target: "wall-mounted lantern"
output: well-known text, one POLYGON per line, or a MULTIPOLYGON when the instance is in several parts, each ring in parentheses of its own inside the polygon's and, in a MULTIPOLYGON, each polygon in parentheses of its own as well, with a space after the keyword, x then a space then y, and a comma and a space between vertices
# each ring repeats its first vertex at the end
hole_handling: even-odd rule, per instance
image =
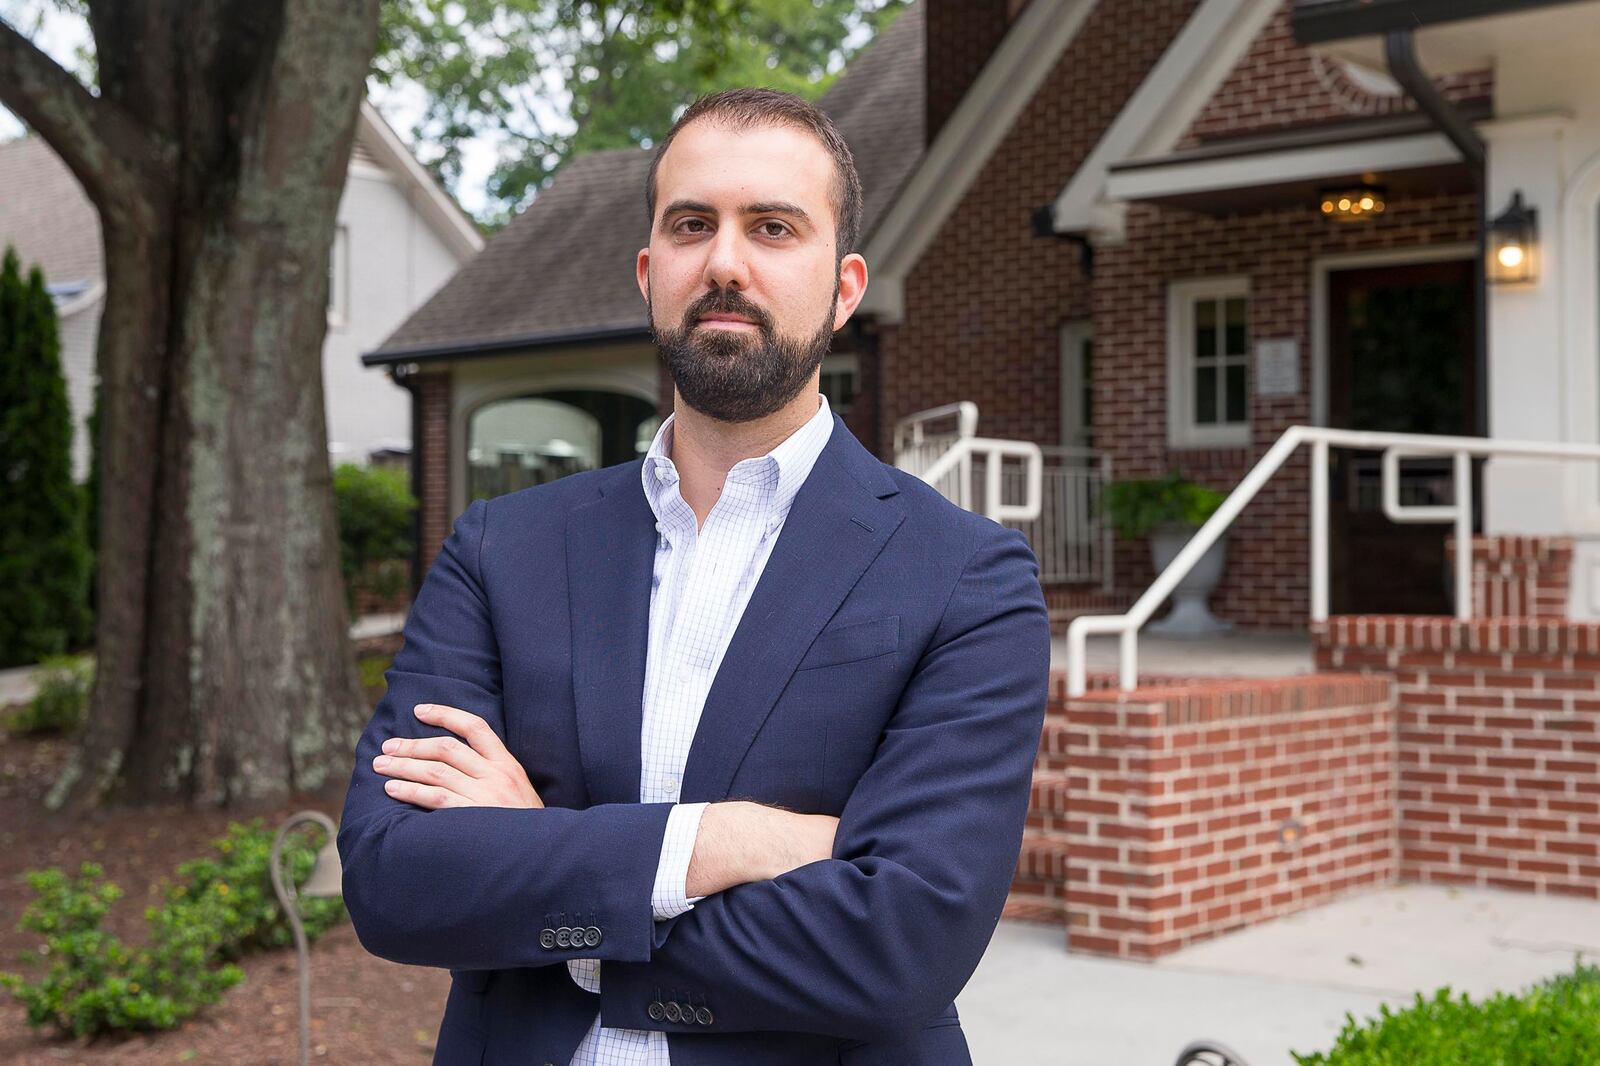
POLYGON ((1526 207, 1518 189, 1507 209, 1488 224, 1486 239, 1487 260, 1485 270, 1488 282, 1498 284, 1528 283, 1536 280, 1538 252, 1537 209, 1526 207))
POLYGON ((1380 215, 1386 210, 1386 198, 1383 186, 1364 185, 1321 189, 1319 195, 1321 212, 1324 217, 1336 222, 1346 223, 1367 221, 1380 215))

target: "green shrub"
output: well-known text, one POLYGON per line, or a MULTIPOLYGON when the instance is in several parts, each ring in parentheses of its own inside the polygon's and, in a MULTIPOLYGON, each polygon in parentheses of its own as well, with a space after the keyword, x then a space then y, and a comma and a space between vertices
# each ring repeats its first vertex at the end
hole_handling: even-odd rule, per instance
POLYGON ((1350 1014, 1331 1052, 1293 1056, 1300 1066, 1589 1066, 1600 1061, 1600 967, 1578 963, 1573 971, 1538 983, 1519 995, 1500 993, 1474 1004, 1466 994, 1454 1001, 1447 985, 1428 999, 1418 992, 1412 1006, 1396 1011, 1383 1004, 1378 1018, 1359 1024, 1350 1014))
MULTIPOLYGON (((59 870, 29 871, 26 876, 37 897, 25 911, 20 927, 47 934, 41 954, 51 966, 39 980, 30 982, 20 974, 0 973, 0 984, 25 1006, 30 1027, 53 1025, 60 1033, 82 1036, 108 1032, 172 1028, 245 978, 235 961, 253 951, 293 944, 293 933, 272 889, 268 869, 273 831, 265 829, 259 817, 248 826, 230 822, 228 835, 211 842, 217 857, 204 857, 179 864, 180 885, 165 885, 164 904, 145 907, 149 946, 132 948, 99 928, 106 912, 123 893, 114 883, 98 883, 103 868, 85 861, 75 882, 59 870)), ((295 885, 306 881, 326 832, 312 825, 308 835, 297 831, 285 842, 283 871, 295 885)), ((342 899, 301 898, 297 901, 308 940, 313 941, 345 915, 342 899)), ((40 955, 23 951, 19 960, 32 965, 40 955)))
MULTIPOLYGON (((215 898, 223 930, 220 954, 230 961, 250 952, 294 944, 292 929, 279 904, 270 879, 269 860, 276 827, 266 829, 259 816, 248 825, 231 822, 226 836, 212 840, 213 856, 204 856, 180 864, 176 871, 186 882, 166 889, 170 908, 210 907, 215 898)), ((303 883, 309 876, 326 833, 319 826, 298 827, 285 842, 282 859, 283 873, 295 885, 303 883)), ((300 897, 297 906, 308 941, 313 941, 345 916, 341 898, 300 897)))
POLYGON ((398 470, 345 463, 335 467, 333 479, 347 606, 353 608, 355 592, 361 587, 383 597, 391 596, 404 588, 410 576, 407 567, 412 545, 411 515, 419 503, 409 492, 407 474, 398 470))
POLYGON ((43 661, 36 676, 37 692, 20 713, 12 717, 7 724, 13 735, 58 734, 70 735, 78 731, 85 716, 94 678, 95 667, 93 657, 86 656, 50 656, 43 661))
POLYGON ((1113 481, 1106 486, 1100 500, 1100 506, 1120 537, 1128 541, 1142 537, 1158 526, 1171 523, 1192 526, 1202 525, 1226 498, 1224 494, 1186 480, 1174 472, 1161 479, 1113 481))
POLYGON ((52 1025, 61 1034, 81 1037, 102 1032, 168 1029, 220 997, 222 992, 243 980, 244 972, 234 965, 211 966, 219 924, 213 917, 194 915, 184 922, 153 923, 151 945, 131 948, 100 928, 104 916, 123 891, 112 882, 100 882, 102 867, 86 861, 74 881, 59 870, 27 871, 26 878, 38 897, 26 908, 19 927, 46 935, 40 954, 21 952, 22 962, 49 961, 49 970, 35 983, 15 973, 0 973, 0 984, 25 1006, 27 1023, 34 1027, 52 1025))
POLYGON ((363 688, 368 689, 382 686, 386 687, 386 671, 393 665, 393 655, 382 655, 380 656, 366 656, 359 659, 358 664, 361 675, 361 681, 363 688))

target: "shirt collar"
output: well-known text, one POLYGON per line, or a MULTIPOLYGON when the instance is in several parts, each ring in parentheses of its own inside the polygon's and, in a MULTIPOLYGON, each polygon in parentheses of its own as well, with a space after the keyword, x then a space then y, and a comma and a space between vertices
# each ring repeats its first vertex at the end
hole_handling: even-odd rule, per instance
MULTIPOLYGON (((734 465, 727 474, 730 482, 759 485, 763 492, 770 493, 769 516, 774 522, 784 519, 797 492, 806 479, 832 433, 833 416, 826 396, 818 392, 818 409, 809 420, 763 456, 744 459, 734 465)), ((679 475, 670 456, 675 415, 674 411, 658 428, 643 462, 641 474, 645 494, 658 520, 662 520, 669 490, 676 490, 679 475), (667 478, 657 476, 658 469, 667 472, 667 478)))

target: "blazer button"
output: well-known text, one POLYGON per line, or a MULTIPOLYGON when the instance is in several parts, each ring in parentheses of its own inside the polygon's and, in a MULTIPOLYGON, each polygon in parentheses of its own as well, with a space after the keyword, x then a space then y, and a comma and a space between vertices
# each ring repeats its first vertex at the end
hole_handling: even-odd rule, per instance
POLYGON ((678 1003, 674 1001, 667 1001, 664 1005, 665 1016, 666 1020, 676 1023, 682 1020, 681 1010, 678 1003))
POLYGON ((681 1020, 686 1024, 697 1024, 697 1018, 696 1009, 692 1004, 686 1003, 680 1003, 680 1010, 681 1020))
POLYGON ((546 950, 553 949, 557 943, 556 934, 553 929, 548 927, 541 930, 539 937, 540 946, 546 950))
POLYGON ((705 1007, 699 1007, 695 1012, 695 1020, 702 1025, 710 1025, 713 1020, 713 1015, 709 1008, 705 1007))
POLYGON ((647 1014, 653 1020, 659 1022, 665 1018, 665 1009, 663 1004, 659 1001, 652 1001, 647 1008, 647 1014))
POLYGON ((595 926, 590 926, 583 930, 583 944, 588 947, 593 947, 597 946, 601 943, 603 935, 601 930, 595 926))
POLYGON ((560 927, 556 932, 555 937, 557 946, 563 948, 567 948, 571 946, 571 935, 572 931, 570 927, 560 927))

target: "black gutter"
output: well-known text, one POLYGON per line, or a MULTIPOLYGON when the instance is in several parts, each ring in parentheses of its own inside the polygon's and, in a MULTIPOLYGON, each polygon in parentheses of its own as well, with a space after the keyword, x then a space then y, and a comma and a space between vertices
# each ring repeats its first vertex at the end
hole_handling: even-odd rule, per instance
POLYGON ((1583 0, 1298 0, 1291 14, 1291 26, 1297 44, 1308 45, 1363 36, 1380 35, 1399 29, 1414 29, 1433 24, 1481 18, 1573 3, 1583 0))
POLYGON ((422 363, 473 358, 548 347, 579 347, 608 344, 627 340, 650 341, 650 331, 643 325, 586 328, 521 335, 480 341, 450 342, 399 348, 381 348, 361 355, 363 366, 381 366, 402 363, 422 363))
POLYGON ((1474 430, 1477 436, 1488 437, 1488 317, 1487 313, 1488 295, 1485 262, 1487 252, 1486 147, 1469 122, 1440 92, 1421 67, 1416 55, 1414 36, 1411 28, 1391 29, 1385 36, 1385 54, 1390 73, 1423 112, 1433 119, 1461 153, 1470 170, 1479 200, 1477 216, 1477 254, 1475 258, 1476 316, 1474 430))

